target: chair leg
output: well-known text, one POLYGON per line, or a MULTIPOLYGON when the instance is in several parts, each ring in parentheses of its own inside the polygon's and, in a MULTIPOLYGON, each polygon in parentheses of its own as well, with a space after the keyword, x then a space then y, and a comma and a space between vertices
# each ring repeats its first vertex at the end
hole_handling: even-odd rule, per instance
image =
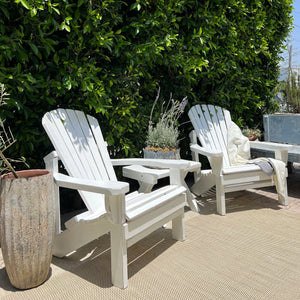
POLYGON ((288 196, 287 183, 286 180, 283 186, 283 190, 281 195, 278 195, 278 199, 281 204, 287 206, 288 204, 288 196))
POLYGON ((184 213, 182 213, 182 214, 172 220, 172 235, 173 239, 175 239, 179 241, 184 241, 185 239, 185 234, 184 217, 184 213))
POLYGON ((111 268, 112 284, 117 287, 124 289, 128 286, 128 277, 127 254, 127 246, 125 238, 124 229, 122 225, 116 225, 111 231, 110 235, 111 241, 111 268))
POLYGON ((217 210, 218 214, 222 215, 222 216, 226 215, 226 211, 225 198, 224 186, 217 183, 216 186, 216 198, 217 210))

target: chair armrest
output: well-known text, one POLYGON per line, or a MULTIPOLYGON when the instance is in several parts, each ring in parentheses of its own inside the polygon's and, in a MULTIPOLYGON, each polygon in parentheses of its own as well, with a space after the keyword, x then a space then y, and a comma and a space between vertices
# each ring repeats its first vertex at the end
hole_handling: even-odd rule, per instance
POLYGON ((186 160, 182 160, 162 159, 153 159, 133 158, 130 158, 126 159, 111 159, 112 165, 116 166, 139 165, 153 167, 161 168, 180 169, 186 169, 190 167, 190 162, 186 160))
POLYGON ((287 164, 288 158, 288 152, 294 148, 294 146, 289 144, 276 143, 272 142, 266 142, 252 141, 250 143, 250 147, 253 149, 265 150, 263 149, 273 150, 275 153, 275 159, 281 160, 282 161, 286 164, 287 164))
POLYGON ((250 147, 255 149, 259 149, 266 148, 274 150, 280 150, 289 151, 293 149, 294 147, 293 145, 280 143, 271 142, 255 141, 250 141, 250 147))
POLYGON ((207 150, 199 145, 197 144, 191 144, 190 147, 191 151, 193 151, 199 154, 209 157, 223 157, 223 153, 222 152, 218 152, 207 150))
POLYGON ((52 160, 58 158, 58 155, 56 151, 53 151, 51 152, 47 155, 44 157, 44 161, 47 161, 52 160))
POLYGON ((54 173, 53 176, 56 184, 62 187, 81 190, 98 193, 109 195, 118 195, 127 193, 129 190, 129 184, 124 182, 118 181, 100 181, 78 178, 77 178, 62 174, 58 173, 54 173))
POLYGON ((150 168, 144 166, 138 165, 132 165, 128 166, 124 166, 122 169, 123 176, 129 178, 145 183, 152 185, 156 184, 158 180, 158 179, 166 177, 168 177, 170 173, 170 169, 166 169, 150 168))

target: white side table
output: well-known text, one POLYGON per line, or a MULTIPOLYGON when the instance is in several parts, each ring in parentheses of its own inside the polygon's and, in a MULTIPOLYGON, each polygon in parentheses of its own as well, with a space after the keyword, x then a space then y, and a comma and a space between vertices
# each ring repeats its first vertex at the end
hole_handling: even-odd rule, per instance
MULTIPOLYGON (((137 180, 140 186, 139 188, 139 192, 148 193, 152 190, 153 186, 158 183, 158 179, 164 178, 169 176, 169 169, 157 169, 149 168, 144 166, 136 165, 127 166, 122 168, 123 176, 125 177, 137 180)), ((188 172, 195 172, 199 174, 201 171, 201 162, 189 161, 189 167, 185 169, 180 171, 180 180, 182 185, 187 189, 186 193, 187 197, 187 203, 189 207, 190 207, 192 211, 199 212, 199 209, 197 204, 185 181, 185 178, 188 172)))

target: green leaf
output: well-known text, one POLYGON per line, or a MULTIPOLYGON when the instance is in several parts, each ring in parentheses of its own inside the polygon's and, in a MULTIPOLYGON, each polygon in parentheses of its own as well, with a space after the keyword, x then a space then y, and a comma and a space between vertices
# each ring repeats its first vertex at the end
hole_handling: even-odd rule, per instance
POLYGON ((52 6, 52 9, 59 15, 60 15, 60 11, 56 8, 52 6))
POLYGON ((31 11, 31 17, 34 17, 37 13, 37 9, 35 8, 34 7, 31 11))
POLYGON ((29 3, 25 0, 20 0, 21 4, 27 9, 28 9, 29 11, 30 7, 29 3))
POLYGON ((61 30, 65 30, 69 32, 70 32, 70 26, 66 25, 65 22, 63 22, 60 27, 61 30))
POLYGON ((36 45, 31 42, 28 42, 28 43, 30 46, 35 55, 38 55, 39 50, 38 49, 36 45))
POLYGON ((53 58, 55 63, 58 65, 59 61, 59 57, 57 53, 55 53, 53 58))
POLYGON ((10 16, 8 10, 4 7, 0 7, 2 11, 8 20, 9 18, 10 20, 10 16))
POLYGON ((21 71, 21 64, 19 62, 17 65, 17 72, 20 73, 21 71))

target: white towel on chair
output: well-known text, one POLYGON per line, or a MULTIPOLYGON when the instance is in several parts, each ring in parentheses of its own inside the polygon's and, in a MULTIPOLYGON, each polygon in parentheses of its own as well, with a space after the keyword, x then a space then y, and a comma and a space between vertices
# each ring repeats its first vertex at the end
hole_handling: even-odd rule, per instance
POLYGON ((228 131, 228 144, 227 146, 229 159, 231 165, 237 165, 246 164, 250 158, 250 143, 248 138, 243 135, 239 127, 233 122, 231 122, 228 131))
MULTIPOLYGON (((273 176, 274 181, 278 195, 280 200, 284 199, 284 184, 286 176, 286 168, 285 163, 279 160, 270 158, 266 158, 262 157, 250 160, 250 143, 247 137, 243 135, 239 127, 232 121, 228 130, 228 154, 231 165, 240 165, 248 163, 255 163, 260 166, 259 162, 270 162, 275 172, 270 175, 266 172, 268 175, 273 176)), ((260 169, 264 170, 263 168, 260 169)))

